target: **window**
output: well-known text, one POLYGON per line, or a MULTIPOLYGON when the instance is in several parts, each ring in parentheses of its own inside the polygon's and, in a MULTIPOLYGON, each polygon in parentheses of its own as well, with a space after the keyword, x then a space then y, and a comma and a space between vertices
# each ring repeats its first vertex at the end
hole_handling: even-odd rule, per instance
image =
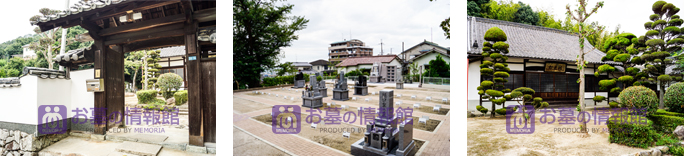
POLYGON ((160 70, 160 74, 170 73, 174 73, 178 75, 184 80, 185 80, 184 75, 184 73, 183 68, 175 68, 171 69, 162 69, 160 70))
POLYGON ((510 74, 510 77, 506 78, 507 81, 508 82, 504 83, 505 88, 509 88, 509 89, 513 90, 520 87, 523 87, 523 83, 524 79, 523 78, 523 74, 510 74))
POLYGON ((540 78, 540 74, 538 73, 526 73, 526 87, 530 88, 536 91, 539 91, 540 87, 540 81, 539 83, 540 78))
POLYGON ((567 92, 567 75, 555 74, 555 82, 554 80, 555 88, 555 92, 567 92))
POLYGON ((578 92, 579 90, 579 83, 576 83, 578 78, 579 78, 579 75, 567 75, 567 79, 568 87, 567 92, 578 92))

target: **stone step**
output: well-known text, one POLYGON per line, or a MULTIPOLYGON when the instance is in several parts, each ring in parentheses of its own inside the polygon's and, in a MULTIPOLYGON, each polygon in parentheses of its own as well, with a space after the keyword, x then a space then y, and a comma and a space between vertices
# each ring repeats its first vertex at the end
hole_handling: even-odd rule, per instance
POLYGON ((126 153, 131 154, 143 156, 157 156, 157 155, 161 150, 162 146, 159 145, 149 144, 134 142, 125 141, 125 142, 116 148, 114 149, 118 152, 126 153))

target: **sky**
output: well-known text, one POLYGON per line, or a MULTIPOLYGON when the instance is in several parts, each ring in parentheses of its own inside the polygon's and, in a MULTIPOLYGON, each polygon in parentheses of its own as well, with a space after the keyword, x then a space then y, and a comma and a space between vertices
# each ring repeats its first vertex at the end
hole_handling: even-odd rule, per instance
MULTIPOLYGON (((0 14, 7 15, 3 17, 3 28, 0 32, 0 43, 8 41, 16 38, 22 36, 29 34, 34 34, 33 29, 37 26, 32 26, 29 20, 32 16, 41 14, 37 11, 42 8, 47 8, 59 10, 66 10, 65 7, 66 0, 26 0, 24 1, 7 1, 12 4, 6 5, 0 5, 0 14)), ((80 0, 70 0, 69 2, 71 6, 80 0)))
POLYGON ((432 41, 443 47, 450 47, 450 40, 446 39, 443 31, 439 26, 441 22, 450 16, 450 2, 446 0, 431 1, 427 0, 376 0, 372 1, 358 0, 289 0, 283 3, 294 4, 294 7, 290 15, 301 16, 309 20, 306 29, 296 32, 300 40, 293 41, 290 47, 282 48, 284 58, 279 59, 281 63, 288 62, 310 62, 321 59, 327 60, 330 43, 357 38, 373 49, 375 56, 381 53, 381 39, 383 44, 383 53, 388 54, 392 49, 392 54, 399 54, 402 50, 402 42, 404 42, 404 49, 408 48, 426 40, 431 42, 431 27, 432 29, 432 41))
MULTIPOLYGON (((624 32, 632 33, 638 36, 644 35, 647 31, 643 25, 649 21, 649 16, 654 14, 651 8, 653 3, 658 0, 604 0, 604 6, 601 8, 594 14, 590 16, 589 21, 598 21, 600 25, 608 26, 604 29, 610 31, 615 31, 616 27, 620 25, 619 31, 624 32)), ((516 0, 514 2, 520 1, 530 5, 535 11, 542 9, 552 13, 556 19, 560 19, 563 20, 566 16, 566 5, 571 4, 571 9, 577 8, 578 1, 576 0, 516 0)), ((664 0, 669 3, 673 3, 677 8, 684 8, 684 0, 664 0)), ((588 0, 588 9, 594 8, 595 4, 600 0, 588 0)), ((683 10, 677 14, 682 16, 683 10)))

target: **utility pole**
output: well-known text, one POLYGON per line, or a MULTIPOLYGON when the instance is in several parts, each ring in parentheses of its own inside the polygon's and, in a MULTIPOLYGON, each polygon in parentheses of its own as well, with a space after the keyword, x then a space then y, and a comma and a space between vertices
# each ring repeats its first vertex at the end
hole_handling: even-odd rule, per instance
POLYGON ((381 54, 379 55, 383 55, 383 43, 381 38, 381 44, 380 42, 381 48, 381 54))
MULTIPOLYGON (((63 28, 62 28, 61 45, 60 51, 60 55, 64 54, 65 53, 66 37, 67 29, 63 28)), ((69 0, 66 0, 65 9, 65 10, 69 10, 69 0)), ((64 67, 63 66, 59 66, 59 70, 62 71, 64 67)), ((49 59, 53 59, 51 58, 46 58, 49 59)))

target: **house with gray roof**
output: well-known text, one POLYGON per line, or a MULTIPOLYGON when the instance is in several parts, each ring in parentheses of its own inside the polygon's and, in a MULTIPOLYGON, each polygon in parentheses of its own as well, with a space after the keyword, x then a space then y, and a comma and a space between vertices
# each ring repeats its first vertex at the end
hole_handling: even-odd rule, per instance
POLYGON ((182 77, 184 81, 184 83, 181 87, 185 87, 187 83, 186 79, 185 66, 185 57, 186 51, 185 46, 176 46, 172 47, 160 48, 160 56, 161 60, 157 62, 163 67, 159 69, 161 74, 168 73, 174 73, 182 77))
MULTIPOLYGON (((490 109, 491 103, 486 99, 481 99, 477 89, 481 81, 493 78, 480 75, 480 66, 482 62, 491 58, 485 58, 481 55, 485 32, 492 27, 498 27, 506 33, 509 46, 509 53, 504 55, 508 56, 507 64, 510 69, 510 76, 505 84, 506 88, 514 89, 520 87, 529 87, 536 91, 534 97, 540 97, 552 105, 566 105, 574 107, 578 104, 579 84, 575 82, 579 79, 580 74, 584 74, 586 79, 585 88, 585 100, 588 105, 607 105, 606 101, 598 104, 591 100, 594 96, 599 95, 614 99, 617 95, 610 94, 606 91, 599 90, 598 80, 617 77, 614 75, 603 74, 598 77, 593 76, 598 66, 605 64, 616 65, 622 65, 616 62, 602 62, 601 58, 606 54, 596 49, 592 50, 593 46, 586 40, 584 44, 584 51, 591 51, 584 56, 588 63, 584 73, 579 73, 575 63, 576 57, 580 52, 578 37, 566 31, 518 23, 468 16, 467 21, 467 57, 469 62, 468 67, 468 110, 475 110, 476 105, 482 105, 490 109)), ((517 102, 508 102, 504 105, 514 104, 517 102)), ((496 106, 500 108, 504 106, 496 106)))

